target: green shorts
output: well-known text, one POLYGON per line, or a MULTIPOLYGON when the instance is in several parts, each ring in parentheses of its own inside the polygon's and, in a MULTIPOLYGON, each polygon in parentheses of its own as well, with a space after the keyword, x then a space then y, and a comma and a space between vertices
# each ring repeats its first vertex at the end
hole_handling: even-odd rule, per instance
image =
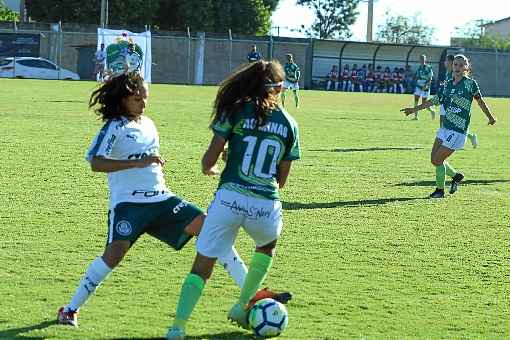
POLYGON ((146 233, 166 243, 178 251, 193 237, 184 231, 185 227, 193 221, 199 215, 204 214, 202 210, 189 202, 176 196, 160 202, 144 203, 137 203, 125 202, 117 204, 114 209, 109 211, 108 218, 108 236, 107 245, 116 240, 130 240, 132 246, 142 234, 146 233))

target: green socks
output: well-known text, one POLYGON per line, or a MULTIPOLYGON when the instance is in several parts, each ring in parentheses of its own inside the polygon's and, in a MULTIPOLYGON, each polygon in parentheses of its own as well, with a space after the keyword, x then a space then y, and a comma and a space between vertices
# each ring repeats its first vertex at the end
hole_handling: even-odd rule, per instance
POLYGON ((246 306, 257 291, 265 278, 268 271, 272 264, 272 257, 265 254, 259 252, 255 252, 252 259, 247 276, 246 275, 245 281, 240 294, 239 302, 242 306, 246 306))
POLYGON ((444 164, 440 164, 442 165, 436 166, 436 187, 439 189, 444 189, 446 176, 446 168, 444 164))
POLYGON ((293 91, 295 103, 296 108, 297 107, 299 107, 299 96, 297 91, 293 91))
POLYGON ((446 162, 444 163, 446 174, 446 175, 453 178, 457 173, 457 171, 447 163, 446 162))
POLYGON ((205 284, 204 280, 199 276, 195 274, 188 274, 183 283, 179 300, 177 307, 175 320, 173 325, 183 329, 200 297, 204 288, 205 284))

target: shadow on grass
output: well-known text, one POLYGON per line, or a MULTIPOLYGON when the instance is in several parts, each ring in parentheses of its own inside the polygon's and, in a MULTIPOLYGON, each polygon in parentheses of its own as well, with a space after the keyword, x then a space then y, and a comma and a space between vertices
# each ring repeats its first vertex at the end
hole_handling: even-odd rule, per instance
POLYGON ((17 328, 8 329, 4 330, 0 330, 0 339, 14 339, 35 340, 43 340, 48 337, 34 336, 22 336, 22 334, 35 330, 40 330, 56 324, 56 319, 51 321, 45 321, 35 325, 17 328))
POLYGON ((309 150, 307 151, 316 152, 362 152, 385 151, 406 151, 421 150, 425 148, 421 147, 368 147, 366 148, 346 148, 324 149, 315 149, 309 150))
MULTIPOLYGON (((510 180, 503 179, 487 180, 482 180, 475 179, 471 180, 463 180, 460 185, 487 185, 501 183, 505 183, 510 182, 510 180)), ((413 182, 404 182, 396 184, 394 185, 397 186, 410 186, 408 187, 417 186, 426 186, 435 187, 436 183, 435 181, 417 181, 413 182)))
MULTIPOLYGON (((226 332, 214 334, 207 334, 196 336, 187 336, 186 339, 193 340, 201 340, 205 339, 210 340, 246 340, 248 339, 253 340, 257 338, 253 335, 251 335, 238 331, 234 332, 226 332)), ((118 338, 113 338, 110 340, 165 340, 164 337, 153 338, 155 337, 144 338, 139 337, 133 338, 120 337, 118 338)))
POLYGON ((350 207, 371 206, 375 206, 382 205, 395 202, 403 202, 420 200, 429 199, 426 197, 399 197, 395 198, 385 198, 365 200, 348 201, 328 202, 301 203, 299 202, 282 202, 283 210, 296 210, 319 209, 324 209, 342 207, 350 207))
POLYGON ((37 102, 41 102, 58 103, 84 103, 86 104, 88 102, 81 100, 45 100, 43 101, 35 101, 37 102))

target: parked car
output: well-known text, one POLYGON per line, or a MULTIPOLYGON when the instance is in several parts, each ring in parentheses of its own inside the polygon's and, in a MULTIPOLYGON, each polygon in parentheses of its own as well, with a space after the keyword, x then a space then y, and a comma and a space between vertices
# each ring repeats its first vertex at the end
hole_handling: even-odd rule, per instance
POLYGON ((79 80, 80 78, 78 74, 58 66, 49 60, 43 58, 29 57, 16 57, 16 64, 14 65, 14 57, 8 57, 6 58, 0 59, 0 77, 32 78, 43 79, 54 79, 75 80, 79 80))

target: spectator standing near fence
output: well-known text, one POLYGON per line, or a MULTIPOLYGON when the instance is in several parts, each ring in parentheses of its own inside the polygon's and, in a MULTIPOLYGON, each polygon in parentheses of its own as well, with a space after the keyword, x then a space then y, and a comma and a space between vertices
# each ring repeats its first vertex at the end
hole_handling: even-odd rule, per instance
POLYGON ((331 87, 331 85, 334 85, 334 90, 337 91, 338 89, 338 73, 337 66, 333 64, 332 68, 328 74, 328 78, 326 86, 326 90, 329 91, 331 87))
POLYGON ((262 55, 257 51, 257 49, 256 45, 253 45, 252 44, 250 53, 247 56, 247 57, 249 63, 257 62, 257 61, 262 59, 262 55))
POLYGON ((474 98, 481 109, 488 119, 488 125, 494 125, 496 120, 482 97, 480 90, 476 81, 470 77, 470 72, 471 68, 468 58, 463 55, 455 55, 453 63, 453 78, 446 82, 441 93, 415 107, 402 109, 405 114, 409 115, 423 109, 429 108, 432 105, 443 104, 446 112, 442 127, 437 130, 436 136, 431 153, 431 163, 436 167, 436 190, 430 194, 429 198, 443 198, 446 175, 452 177, 451 187, 449 191, 452 195, 457 191, 460 183, 464 178, 463 174, 452 167, 446 161, 455 151, 463 148, 467 137, 467 132, 469 129, 471 114, 471 105, 474 98))
MULTIPOLYGON (((414 104, 415 108, 418 104, 421 97, 422 100, 422 104, 427 100, 430 95, 430 90, 432 82, 433 76, 433 71, 431 66, 427 64, 427 60, 425 55, 420 55, 420 65, 416 71, 415 76, 416 85, 414 93, 414 104)), ((434 119, 435 117, 435 112, 429 105, 427 108, 431 114, 431 118, 434 119)), ((418 120, 418 110, 415 114, 414 120, 418 120)))
POLYGON ((107 54, 105 50, 105 44, 101 42, 100 49, 95 52, 95 58, 94 56, 95 65, 94 74, 94 78, 99 81, 103 81, 104 79, 106 68, 106 62, 107 54))
POLYGON ((285 80, 283 85, 282 100, 282 104, 285 108, 285 104, 286 94, 287 90, 292 90, 294 96, 295 106, 298 110, 299 108, 300 100, 298 92, 299 90, 299 81, 301 74, 299 66, 295 63, 292 54, 286 54, 287 62, 284 67, 285 75, 285 80))

